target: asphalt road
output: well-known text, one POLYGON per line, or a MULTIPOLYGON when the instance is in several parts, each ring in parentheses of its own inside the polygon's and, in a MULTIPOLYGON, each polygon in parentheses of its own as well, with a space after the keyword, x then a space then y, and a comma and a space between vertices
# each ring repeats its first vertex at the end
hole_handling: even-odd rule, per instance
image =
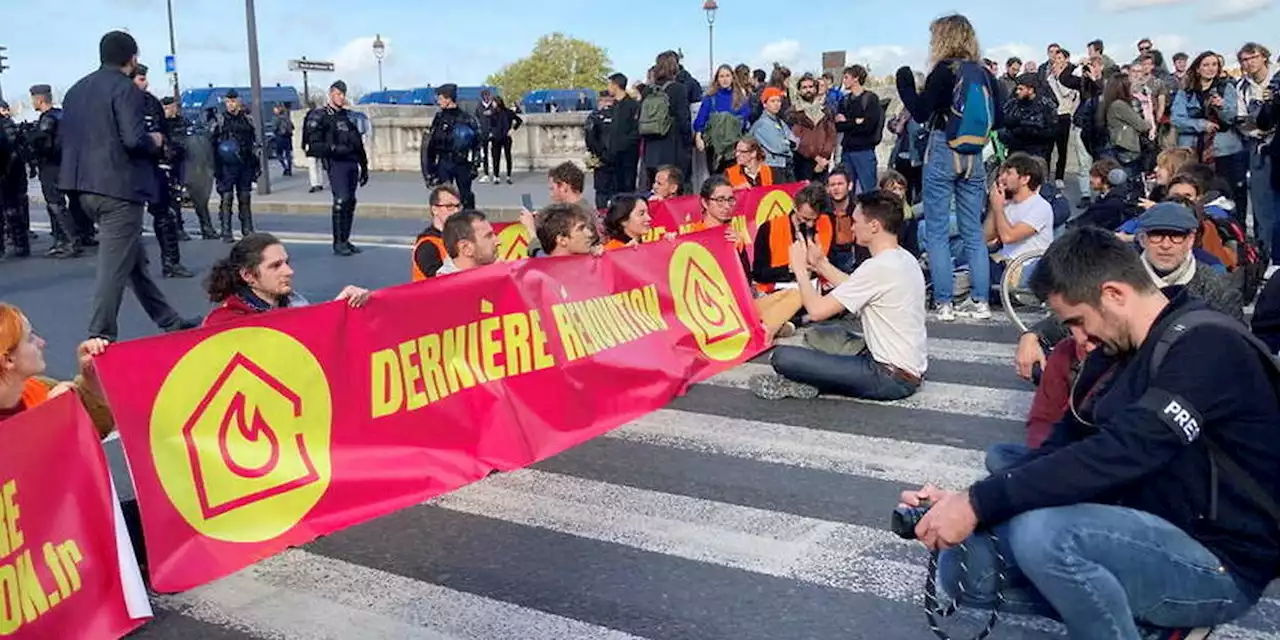
MULTIPOLYGON (((135 635, 145 639, 346 638, 755 640, 839 638, 914 640, 931 637, 919 605, 926 555, 886 531, 887 518, 900 489, 930 481, 956 488, 981 476, 981 450, 1000 441, 1019 441, 1032 390, 1012 376, 1013 327, 999 318, 985 323, 930 324, 930 377, 921 392, 907 401, 885 404, 825 398, 809 401, 762 402, 742 387, 748 376, 766 366, 763 358, 695 386, 668 407, 524 471, 497 475, 468 488, 293 549, 204 588, 153 599, 157 618, 135 635)), ((30 260, 0 262, 0 299, 21 305, 50 344, 47 353, 54 375, 70 374, 74 347, 84 333, 94 268, 91 260, 30 260)), ((316 224, 297 217, 263 218, 259 225, 287 237, 302 294, 320 301, 350 282, 376 288, 408 279, 405 244, 366 244, 365 254, 351 258, 334 258, 325 239, 308 239, 316 224)), ((1268 597, 1255 611, 1214 638, 1280 638, 1280 604, 1268 597)), ((991 637, 998 639, 1062 637, 1059 626, 1040 620, 1010 616, 991 637)), ((208 310, 196 280, 168 280, 160 285, 181 313, 194 315, 208 310)), ((219 241, 184 243, 184 262, 202 272, 226 250, 219 241)), ((156 331, 130 296, 120 316, 125 339, 156 331)), ((971 637, 981 621, 962 612, 956 637, 971 637)), ((116 442, 107 444, 117 479, 125 477, 116 442)))

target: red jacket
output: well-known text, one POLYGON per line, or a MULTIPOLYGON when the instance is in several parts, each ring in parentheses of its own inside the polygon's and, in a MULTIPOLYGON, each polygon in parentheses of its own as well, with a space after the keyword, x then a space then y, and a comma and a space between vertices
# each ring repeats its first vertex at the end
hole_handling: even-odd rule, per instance
POLYGON ((238 296, 232 295, 210 311, 204 320, 202 326, 213 326, 227 323, 237 319, 263 312, 255 308, 244 301, 238 296))

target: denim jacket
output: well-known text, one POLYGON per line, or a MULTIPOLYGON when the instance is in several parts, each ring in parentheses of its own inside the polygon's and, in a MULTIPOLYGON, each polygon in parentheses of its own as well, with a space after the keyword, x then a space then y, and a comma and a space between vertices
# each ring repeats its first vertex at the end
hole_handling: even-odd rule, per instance
MULTIPOLYGON (((1176 92, 1171 111, 1171 121, 1177 132, 1178 146, 1197 149, 1200 135, 1203 134, 1209 121, 1199 95, 1191 93, 1184 89, 1176 92)), ((1238 108, 1239 104, 1236 87, 1230 82, 1220 82, 1212 90, 1221 90, 1224 104, 1220 116, 1219 129, 1214 138, 1214 157, 1225 157, 1240 153, 1244 150, 1242 141, 1235 126, 1239 115, 1238 108)))
POLYGON ((794 146, 798 144, 798 139, 789 127, 776 117, 765 112, 751 127, 750 133, 760 144, 766 154, 765 163, 771 167, 782 168, 788 167, 791 163, 794 146))

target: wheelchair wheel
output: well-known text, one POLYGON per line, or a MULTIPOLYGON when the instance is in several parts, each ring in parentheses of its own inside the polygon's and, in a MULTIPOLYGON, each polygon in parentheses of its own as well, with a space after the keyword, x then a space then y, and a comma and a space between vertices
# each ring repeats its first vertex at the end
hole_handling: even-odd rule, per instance
POLYGON ((1019 329, 1020 333, 1028 331, 1029 327, 1018 308, 1029 308, 1043 310, 1044 306, 1035 296, 1026 285, 1034 266, 1043 255, 1044 251, 1032 251, 1019 256, 1008 264, 1001 281, 1000 293, 1002 306, 1011 320, 1019 329))

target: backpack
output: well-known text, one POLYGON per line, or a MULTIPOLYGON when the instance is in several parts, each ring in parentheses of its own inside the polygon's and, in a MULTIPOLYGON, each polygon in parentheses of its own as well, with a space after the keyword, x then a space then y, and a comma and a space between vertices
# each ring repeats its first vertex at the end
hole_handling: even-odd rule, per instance
POLYGON ((959 61, 952 64, 952 70, 956 78, 950 112, 946 122, 946 135, 948 146, 956 153, 964 155, 980 155, 986 146, 995 120, 994 105, 995 101, 989 81, 990 72, 975 61, 959 61))
MULTIPOLYGON (((1274 388, 1280 377, 1280 363, 1267 345, 1251 333, 1240 323, 1218 312, 1206 309, 1199 309, 1186 312, 1176 317, 1173 323, 1158 339, 1153 351, 1149 375, 1154 377, 1169 349, 1190 328, 1203 325, 1216 325, 1233 331, 1246 338, 1267 363, 1267 372, 1274 388)), ((1268 515, 1276 525, 1280 527, 1280 507, 1267 491, 1248 472, 1238 465, 1224 449, 1204 430, 1192 425, 1208 450, 1211 472, 1211 504, 1217 505, 1218 484, 1217 479, 1218 474, 1228 479, 1235 487, 1268 515)), ((1175 408, 1172 404, 1164 410, 1169 411, 1175 408)))
POLYGON ((1203 238, 1202 247, 1223 262, 1229 273, 1241 289, 1244 305, 1252 303, 1265 279, 1266 271, 1270 263, 1270 257, 1266 249, 1250 238, 1238 221, 1230 216, 1206 215, 1202 224, 1203 238))
POLYGON ((672 114, 670 98, 665 89, 672 83, 667 83, 659 86, 649 88, 640 105, 639 124, 639 135, 644 136, 665 137, 671 130, 675 120, 672 114))
POLYGON ((743 138, 744 121, 734 113, 726 112, 716 112, 709 116, 703 135, 706 146, 710 148, 718 162, 731 162, 734 157, 734 152, 737 142, 743 138))
POLYGON ((470 116, 456 118, 450 134, 451 148, 455 153, 464 154, 470 152, 478 146, 480 139, 477 123, 470 116))

